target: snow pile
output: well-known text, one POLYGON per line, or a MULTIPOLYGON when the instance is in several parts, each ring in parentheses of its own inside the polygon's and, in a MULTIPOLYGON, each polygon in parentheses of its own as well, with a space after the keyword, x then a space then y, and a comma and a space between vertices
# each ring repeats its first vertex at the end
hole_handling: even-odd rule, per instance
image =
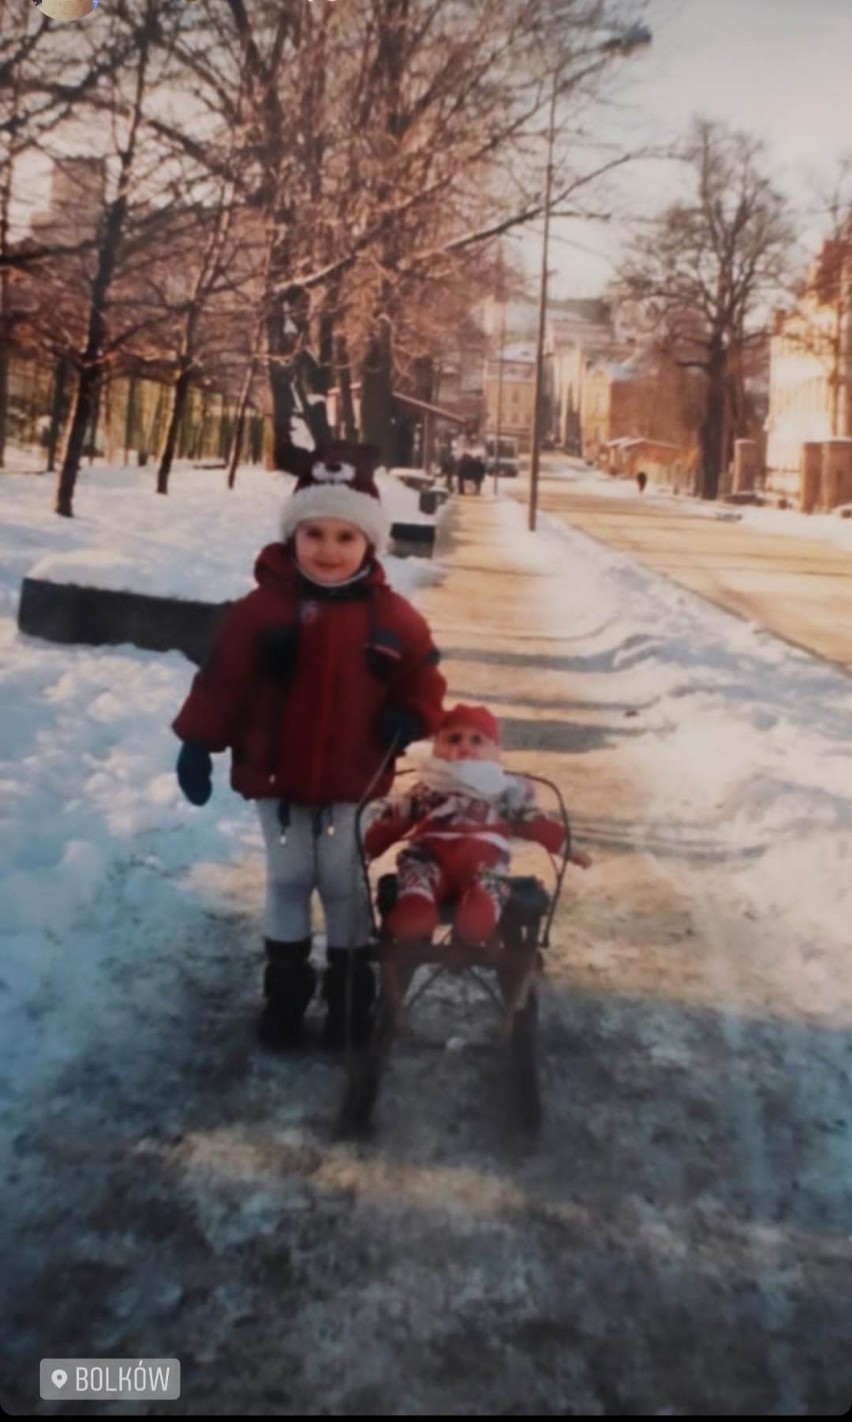
MULTIPOLYGON (((223 473, 176 467, 168 497, 155 495, 151 469, 84 469, 72 521, 52 513, 53 481, 36 477, 4 479, 0 606, 0 719, 4 728, 0 766, 0 1016, 6 1072, 18 1072, 17 1088, 24 1094, 27 1074, 54 1052, 73 1056, 78 1033, 84 1035, 89 1018, 84 1004, 104 994, 103 967, 118 953, 131 962, 149 956, 148 933, 174 942, 198 915, 199 898, 208 914, 234 913, 234 881, 251 861, 246 906, 259 913, 262 849, 253 809, 229 790, 227 757, 215 757, 213 801, 201 812, 189 806, 179 792, 173 771, 177 745, 169 726, 189 688, 194 669, 179 653, 161 655, 132 648, 66 647, 19 636, 14 622, 21 578, 25 575, 211 601, 244 595, 253 585, 252 569, 258 550, 275 537, 278 512, 294 481, 254 469, 240 469, 234 491, 225 490, 223 473), (34 1047, 33 1019, 51 1020, 52 1044, 34 1047)), ((444 575, 440 566, 424 559, 383 559, 391 583, 407 597, 444 575)), ((384 493, 394 518, 408 518, 417 496, 389 479, 384 493)))
MULTIPOLYGON (((234 490, 226 491, 224 471, 177 467, 173 470, 168 497, 154 494, 155 472, 151 469, 84 468, 75 498, 75 518, 61 521, 52 513, 52 482, 47 476, 4 480, 4 523, 12 537, 4 576, 13 601, 24 574, 49 581, 215 602, 241 597, 252 588, 254 559, 261 547, 277 538, 281 507, 295 485, 293 476, 251 468, 239 470, 234 490)), ((435 522, 419 514, 417 494, 389 476, 379 476, 380 493, 393 521, 435 522)), ((386 559, 386 568, 393 585, 404 593, 432 579, 427 570, 410 566, 412 560, 386 559)))
MULTIPOLYGON (((848 1278, 850 1199, 849 1063, 852 792, 849 679, 551 519, 530 536, 520 506, 484 497, 461 501, 464 526, 452 577, 428 607, 449 655, 450 695, 491 696, 520 742, 570 785, 578 840, 597 854, 595 872, 572 877, 541 998, 546 1119, 543 1149, 518 1153, 492 1051, 480 1054, 462 980, 440 986, 422 1014, 451 1048, 436 1055, 425 1041, 401 1042, 383 1088, 376 1144, 330 1143, 328 1131, 340 1098, 341 1065, 316 1052, 281 1058, 258 1053, 253 1032, 261 981, 262 848, 253 810, 227 789, 225 758, 216 757, 212 802, 196 811, 178 795, 170 723, 194 670, 178 654, 52 646, 16 635, 16 577, 50 552, 159 588, 160 571, 204 598, 243 590, 275 519, 281 486, 246 475, 235 500, 211 474, 176 476, 173 496, 159 501, 139 474, 114 472, 94 490, 80 488, 80 522, 55 519, 44 481, 3 481, 7 515, 0 631, 0 894, 1 1141, 13 1383, 29 1398, 39 1356, 181 1356, 187 1407, 197 1414, 454 1415, 489 1413, 787 1415, 836 1411, 849 1368, 848 1331, 836 1306, 838 1280, 848 1278)), ((436 569, 414 560, 390 571, 413 579, 436 569)))
MULTIPOLYGON (((188 688, 193 668, 179 655, 110 648, 57 647, 18 635, 13 621, 19 581, 26 572, 62 567, 75 578, 215 601, 247 591, 257 549, 273 535, 282 494, 292 481, 255 470, 240 471, 235 491, 224 491, 220 472, 176 469, 169 498, 154 495, 150 470, 95 470, 82 476, 75 520, 60 520, 51 512, 51 487, 41 478, 4 480, 3 570, 0 591, 0 715, 4 729, 4 757, 0 765, 0 892, 3 896, 2 1005, 6 1040, 27 1035, 24 1005, 61 999, 68 967, 61 948, 69 934, 79 934, 92 965, 111 952, 108 905, 133 901, 156 922, 196 916, 200 897, 209 913, 234 912, 229 896, 247 861, 252 863, 248 905, 261 876, 260 840, 251 807, 235 799, 227 785, 226 757, 215 758, 213 802, 201 812, 184 802, 174 780, 175 741, 168 727, 188 688)), ((511 553, 537 572, 546 614, 561 631, 569 607, 580 672, 599 679, 601 699, 633 709, 632 763, 644 775, 649 843, 678 817, 689 829, 691 861, 724 869, 724 900, 712 909, 722 920, 750 915, 764 926, 766 955, 788 960, 790 998, 806 980, 817 1010, 844 1010, 852 1001, 851 982, 819 978, 852 923, 852 766, 848 751, 852 690, 849 678, 635 565, 630 559, 546 519, 538 536, 524 531, 522 510, 509 499, 499 507, 511 553)), ((385 560, 392 582, 406 593, 442 574, 429 560, 385 560)), ((398 484, 386 491, 396 516, 409 515, 417 496, 398 484)), ((709 875, 695 888, 712 896, 722 879, 709 875)))
POLYGON ((683 854, 676 877, 716 930, 735 939, 744 918, 755 926, 749 935, 750 967, 765 974, 777 1005, 849 1020, 852 1011, 852 965, 848 957, 849 926, 852 921, 852 756, 848 753, 852 714, 852 681, 847 675, 765 633, 547 516, 537 536, 525 532, 521 507, 508 501, 501 510, 507 548, 545 578, 552 625, 565 633, 565 608, 570 608, 571 634, 582 647, 577 673, 600 674, 600 699, 630 709, 638 736, 631 746, 631 765, 643 776, 649 845, 680 827, 683 854))
POLYGON ((714 520, 743 522, 757 531, 829 542, 852 551, 852 517, 841 507, 827 513, 806 514, 797 510, 749 505, 728 505, 675 494, 671 488, 649 484, 641 495, 634 479, 624 476, 614 476, 566 460, 562 463, 553 462, 544 470, 545 476, 558 472, 559 479, 571 484, 578 492, 586 491, 607 499, 632 501, 639 507, 645 502, 671 505, 694 516, 714 520))

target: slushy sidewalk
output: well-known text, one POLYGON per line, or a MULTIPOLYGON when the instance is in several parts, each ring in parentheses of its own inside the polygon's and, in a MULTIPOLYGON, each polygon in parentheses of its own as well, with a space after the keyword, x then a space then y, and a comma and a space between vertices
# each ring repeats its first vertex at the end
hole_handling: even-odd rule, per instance
MULTIPOLYGON (((659 972, 674 970, 673 992, 677 995, 682 966, 649 946, 656 937, 669 938, 671 923, 688 920, 688 911, 667 872, 659 872, 650 856, 645 800, 631 766, 630 750, 643 734, 634 704, 624 700, 620 676, 612 674, 611 654, 600 650, 601 617, 573 591, 570 555, 545 535, 528 537, 520 513, 487 493, 455 499, 446 514, 439 536, 438 556, 449 570, 445 582, 419 592, 418 605, 430 621, 448 682, 447 702, 485 702, 500 718, 507 768, 542 776, 554 782, 564 796, 576 841, 596 858, 592 871, 568 868, 547 967, 557 976, 568 971, 573 983, 600 986, 611 970, 621 990, 629 981, 638 990, 661 991, 659 972), (638 956, 630 924, 649 942, 648 953, 638 956)), ((517 872, 542 872, 540 852, 513 846, 517 872)), ((676 836, 652 841, 667 857, 676 847, 676 836)))
MULTIPOLYGON (((651 490, 642 497, 631 483, 632 497, 612 498, 544 472, 541 483, 540 510, 566 520, 589 536, 634 557, 655 570, 793 644, 852 671, 852 555, 849 550, 822 539, 766 531, 739 520, 733 509, 721 505, 713 518, 690 501, 656 500, 651 490)), ((526 480, 517 493, 526 498, 526 480)))

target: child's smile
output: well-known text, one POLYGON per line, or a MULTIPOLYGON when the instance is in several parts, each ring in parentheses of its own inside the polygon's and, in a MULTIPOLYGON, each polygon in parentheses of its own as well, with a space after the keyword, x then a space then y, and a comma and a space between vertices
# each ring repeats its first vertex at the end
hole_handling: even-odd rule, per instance
POLYGON ((369 545, 366 536, 355 525, 334 517, 324 517, 304 521, 298 525, 295 535, 295 551, 297 563, 301 571, 316 582, 330 585, 346 581, 355 576, 362 564, 369 545))

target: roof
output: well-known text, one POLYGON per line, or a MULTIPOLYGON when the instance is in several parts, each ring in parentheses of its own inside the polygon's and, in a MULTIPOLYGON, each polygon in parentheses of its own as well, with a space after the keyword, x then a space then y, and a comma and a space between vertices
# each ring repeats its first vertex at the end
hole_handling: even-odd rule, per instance
POLYGON ((393 398, 401 404, 424 413, 429 413, 454 424, 461 426, 467 425, 470 421, 469 415, 465 415, 415 398, 395 391, 393 398))
POLYGON ((595 324, 609 325, 611 317, 611 306, 602 298, 594 297, 590 298, 554 298, 549 301, 549 308, 554 320, 560 317, 577 318, 595 324))
MULTIPOLYGON (((443 419, 450 423, 466 427, 470 422, 470 414, 463 413, 420 400, 410 395, 393 390, 393 399, 406 406, 424 413, 434 414, 438 418, 443 419)), ((360 393, 362 387, 360 382, 353 382, 350 387, 352 394, 360 393)), ((339 387, 335 386, 330 389, 329 394, 340 395, 339 387)))
POLYGON ((536 364, 536 348, 534 344, 526 342, 518 342, 505 345, 501 354, 503 362, 536 364))
POLYGON ((678 450, 681 446, 674 443, 649 437, 621 437, 605 442, 604 447, 608 448, 623 449, 634 448, 638 446, 653 446, 659 448, 678 450))

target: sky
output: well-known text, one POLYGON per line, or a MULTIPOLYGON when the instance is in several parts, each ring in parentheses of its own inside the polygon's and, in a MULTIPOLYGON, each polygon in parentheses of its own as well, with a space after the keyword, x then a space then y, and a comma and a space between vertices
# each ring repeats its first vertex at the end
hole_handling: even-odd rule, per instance
MULTIPOLYGON (((809 214, 803 221, 803 238, 813 244, 819 220, 806 172, 811 168, 827 179, 843 150, 852 151, 852 3, 848 0, 648 0, 643 13, 654 37, 651 46, 634 54, 620 67, 615 95, 595 121, 602 135, 636 144, 671 141, 685 132, 694 113, 724 121, 765 140, 774 181, 809 214)), ((604 226, 561 220, 554 224, 550 265, 557 273, 553 285, 555 295, 594 295, 610 279, 624 229, 621 219, 604 226)), ((617 205, 623 212, 651 213, 671 197, 676 179, 672 165, 657 162, 638 164, 620 180, 617 205)), ((540 229, 513 244, 531 273, 540 269, 540 229)))

